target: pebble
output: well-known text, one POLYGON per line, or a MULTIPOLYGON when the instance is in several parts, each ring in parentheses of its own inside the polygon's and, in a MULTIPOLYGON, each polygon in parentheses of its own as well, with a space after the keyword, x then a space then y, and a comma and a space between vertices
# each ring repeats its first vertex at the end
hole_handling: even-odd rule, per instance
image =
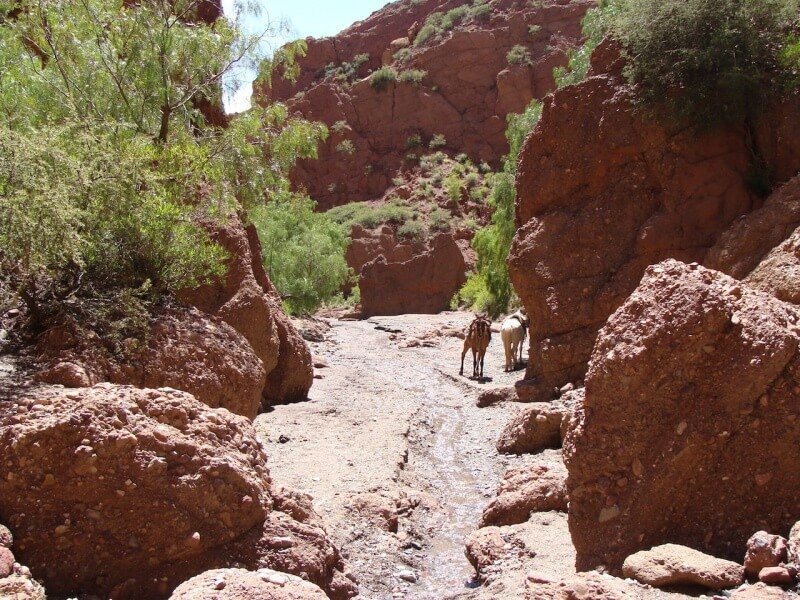
POLYGON ((794 579, 788 568, 777 566, 779 567, 766 567, 761 569, 758 576, 760 581, 768 584, 777 585, 787 585, 793 583, 794 579))
POLYGON ((267 570, 263 571, 259 571, 259 577, 265 582, 284 587, 288 581, 286 576, 274 571, 267 570))
POLYGON ((417 576, 412 570, 402 570, 396 573, 396 577, 404 581, 411 583, 415 583, 419 580, 417 576))

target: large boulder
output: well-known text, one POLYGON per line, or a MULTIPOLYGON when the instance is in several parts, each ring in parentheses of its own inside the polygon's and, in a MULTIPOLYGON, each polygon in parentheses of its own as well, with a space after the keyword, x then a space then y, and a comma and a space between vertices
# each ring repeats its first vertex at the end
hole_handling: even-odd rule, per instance
POLYGON ((498 439, 496 445, 498 452, 506 454, 522 454, 535 453, 548 448, 561 448, 563 434, 571 417, 576 403, 582 400, 584 391, 582 388, 575 391, 569 392, 556 401, 546 403, 534 402, 523 407, 508 423, 498 439))
POLYGON ((211 237, 229 254, 226 276, 194 290, 183 291, 181 300, 209 314, 218 316, 246 338, 263 364, 267 377, 263 393, 263 408, 275 403, 282 403, 305 399, 313 381, 313 369, 310 351, 282 309, 280 296, 270 281, 263 267, 260 241, 254 226, 245 227, 236 217, 226 227, 208 224, 211 237))
POLYGON ((707 255, 704 264, 710 268, 721 271, 738 279, 745 279, 771 251, 787 239, 800 224, 800 176, 793 178, 773 193, 760 208, 736 220, 720 238, 707 255))
POLYGON ((788 548, 786 539, 778 535, 773 535, 763 531, 758 531, 748 539, 744 563, 746 574, 751 577, 757 577, 763 568, 777 567, 786 561, 788 548))
POLYGON ((180 585, 171 596, 169 600, 324 600, 328 598, 321 589, 315 585, 295 576, 268 569, 263 569, 255 572, 242 569, 219 569, 203 573, 180 585))
POLYGON ((665 587, 685 585, 692 585, 717 590, 734 588, 744 583, 744 568, 740 564, 711 556, 690 548, 674 544, 665 544, 646 551, 641 551, 627 557, 623 565, 623 575, 654 587, 665 587))
POLYGON ((439 234, 429 242, 424 252, 404 261, 390 262, 382 255, 363 267, 360 276, 361 304, 363 316, 410 314, 433 314, 447 309, 454 294, 466 280, 466 266, 462 252, 450 234, 439 234))
POLYGON ((148 388, 173 387, 187 392, 211 407, 221 407, 252 419, 258 414, 266 378, 262 362, 255 354, 245 338, 221 319, 207 316, 197 309, 172 307, 152 316, 143 345, 132 339, 124 343, 123 352, 119 354, 109 350, 108 341, 76 319, 68 319, 58 327, 49 328, 37 341, 36 352, 43 369, 37 376, 38 381, 70 387, 87 387, 104 382, 148 388))
POLYGON ((44 582, 49 592, 58 595, 96 594, 122 600, 165 598, 178 584, 205 570, 243 565, 251 569, 275 568, 311 579, 337 599, 354 595, 354 584, 344 577, 342 560, 310 506, 310 498, 271 487, 265 452, 249 420, 224 410, 212 409, 185 392, 166 389, 156 390, 101 384, 89 389, 37 388, 19 391, 0 404, 0 518, 14 533, 14 554, 44 582))
POLYGON ((786 531, 800 515, 796 490, 800 480, 800 457, 795 450, 800 438, 796 409, 800 396, 800 310, 754 290, 727 276, 695 265, 669 260, 648 269, 638 289, 610 319, 598 337, 587 378, 584 402, 578 404, 564 444, 570 502, 569 519, 579 570, 603 565, 618 571, 626 555, 667 542, 678 543, 729 559, 740 560, 753 530, 786 531))
POLYGON ((357 594, 357 587, 349 576, 338 550, 331 541, 320 518, 311 507, 311 497, 275 486, 272 490, 273 508, 264 521, 236 539, 196 556, 184 558, 149 569, 138 577, 125 581, 114 589, 112 594, 115 599, 136 600, 142 597, 163 598, 165 593, 199 573, 216 569, 243 568, 250 570, 272 569, 301 577, 321 587, 332 600, 345 600, 357 594))
POLYGON ((512 525, 526 522, 533 512, 566 511, 568 504, 566 484, 567 472, 560 456, 552 456, 545 453, 528 465, 508 471, 504 476, 496 496, 484 510, 479 527, 512 525))
MULTIPOLYGON (((668 258, 701 262, 733 221, 759 207, 763 202, 748 183, 753 153, 744 127, 729 126, 697 131, 668 117, 637 110, 635 92, 625 79, 608 41, 596 50, 590 77, 578 85, 564 87, 545 100, 541 120, 524 144, 518 164, 516 217, 518 229, 509 258, 510 277, 531 318, 529 367, 526 376, 534 384, 522 387, 535 400, 548 400, 554 389, 584 376, 598 330, 638 285, 646 267, 668 258)), ((759 147, 772 148, 776 140, 800 150, 800 138, 785 135, 783 128, 762 126, 759 147)), ((800 169, 800 160, 794 161, 794 171, 785 175, 797 153, 780 152, 782 182, 800 169)), ((785 108, 765 114, 763 120, 768 123, 786 112, 800 113, 800 104, 795 95, 785 108)), ((771 151, 764 156, 769 168, 779 159, 771 151)), ((767 252, 776 244, 766 245, 767 252)))
POLYGON ((117 584, 172 560, 197 556, 239 536, 263 522, 272 508, 266 457, 249 421, 225 411, 212 410, 185 392, 146 390, 101 384, 93 388, 63 391, 58 388, 33 392, 4 405, 0 418, 0 445, 3 461, 0 482, 0 518, 13 530, 17 555, 54 594, 107 593, 117 584))

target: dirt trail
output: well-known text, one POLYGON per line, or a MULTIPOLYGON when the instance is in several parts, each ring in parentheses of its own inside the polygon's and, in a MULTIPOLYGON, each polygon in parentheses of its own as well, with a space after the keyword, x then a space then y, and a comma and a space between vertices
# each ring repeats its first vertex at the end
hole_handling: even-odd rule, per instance
POLYGON ((492 381, 480 384, 458 376, 462 340, 452 337, 438 337, 433 333, 448 328, 464 329, 471 317, 457 312, 440 315, 377 318, 359 322, 333 321, 327 341, 312 345, 314 352, 330 363, 313 386, 310 402, 278 407, 257 419, 257 426, 269 447, 271 466, 275 479, 309 492, 360 582, 361 596, 366 599, 406 598, 439 600, 458 596, 468 591, 474 573, 464 554, 464 538, 476 528, 482 512, 504 471, 515 459, 499 456, 494 447, 496 438, 517 407, 503 406, 480 409, 474 405, 479 392, 488 387, 511 385, 520 374, 503 374, 503 353, 499 335, 495 334, 486 361, 486 374, 492 381), (366 494, 403 505, 397 534, 379 529, 370 511, 354 512, 353 505, 366 494), (421 338, 433 347, 402 347, 421 338))

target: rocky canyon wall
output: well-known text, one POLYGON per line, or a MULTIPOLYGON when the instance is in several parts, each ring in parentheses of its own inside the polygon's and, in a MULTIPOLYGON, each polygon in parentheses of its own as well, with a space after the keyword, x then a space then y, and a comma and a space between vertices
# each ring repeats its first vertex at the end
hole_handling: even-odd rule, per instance
MULTIPOLYGON (((518 164, 517 232, 509 261, 512 280, 531 317, 531 350, 526 380, 518 387, 523 400, 550 399, 554 388, 583 377, 599 328, 636 288, 646 267, 669 257, 688 262, 708 260, 726 271, 711 249, 737 220, 761 207, 764 202, 749 184, 754 146, 743 127, 728 126, 701 133, 635 108, 633 91, 624 81, 619 53, 606 41, 595 52, 589 77, 582 83, 561 89, 546 100, 541 121, 526 142, 518 164)), ((772 107, 757 128, 755 142, 778 184, 800 170, 797 127, 800 105, 796 94, 772 107)), ((780 231, 771 231, 769 239, 751 242, 762 247, 760 253, 741 250, 753 267, 763 255, 793 231, 791 221, 780 231)), ((731 238, 744 239, 739 234, 727 234, 731 238)))

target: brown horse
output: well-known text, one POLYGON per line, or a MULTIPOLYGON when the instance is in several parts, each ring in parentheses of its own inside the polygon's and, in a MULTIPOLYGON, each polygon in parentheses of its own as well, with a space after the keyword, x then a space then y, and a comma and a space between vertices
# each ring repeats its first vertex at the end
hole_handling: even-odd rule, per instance
POLYGON ((472 350, 473 360, 473 378, 483 378, 485 354, 491 339, 491 322, 486 316, 476 316, 470 325, 466 332, 461 360, 461 364, 460 375, 463 375, 464 359, 469 349, 472 350))

